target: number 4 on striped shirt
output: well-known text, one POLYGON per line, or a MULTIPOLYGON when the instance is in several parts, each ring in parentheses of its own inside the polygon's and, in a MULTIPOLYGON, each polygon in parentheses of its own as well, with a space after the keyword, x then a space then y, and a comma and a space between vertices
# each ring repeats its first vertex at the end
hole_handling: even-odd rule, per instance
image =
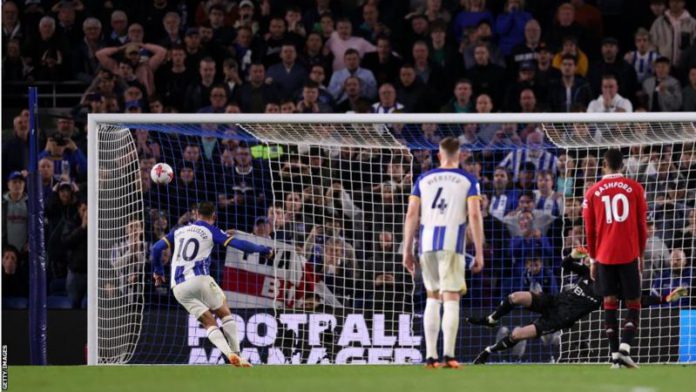
POLYGON ((439 187, 436 193, 435 199, 434 199, 431 207, 434 209, 436 208, 439 209, 441 214, 445 214, 444 213, 448 206, 445 199, 440 197, 443 189, 442 187, 439 187))

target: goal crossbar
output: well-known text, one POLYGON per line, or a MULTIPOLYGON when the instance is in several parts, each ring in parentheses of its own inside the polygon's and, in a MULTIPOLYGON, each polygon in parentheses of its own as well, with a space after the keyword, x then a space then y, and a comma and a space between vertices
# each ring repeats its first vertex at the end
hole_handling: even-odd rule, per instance
POLYGON ((696 121, 696 112, 665 112, 655 113, 644 112, 640 113, 454 113, 429 113, 417 114, 413 113, 369 114, 339 114, 335 113, 323 114, 306 114, 298 113, 290 115, 284 114, 207 114, 199 113, 191 114, 187 113, 155 114, 148 113, 138 114, 89 114, 88 119, 97 123, 116 124, 125 122, 132 123, 272 123, 323 123, 327 124, 350 123, 382 124, 397 123, 427 123, 450 124, 481 123, 592 123, 597 122, 611 123, 634 122, 685 122, 696 121))

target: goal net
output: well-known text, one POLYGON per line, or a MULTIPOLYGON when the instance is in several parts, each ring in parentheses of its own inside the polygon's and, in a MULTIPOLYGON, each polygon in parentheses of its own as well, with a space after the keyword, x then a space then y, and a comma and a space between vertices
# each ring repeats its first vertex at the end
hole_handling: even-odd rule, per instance
MULTIPOLYGON (((483 195, 486 267, 481 275, 467 274, 468 294, 463 297, 457 348, 458 360, 469 363, 479 351, 515 327, 532 322, 538 316, 518 309, 492 330, 466 325, 463 317, 488 315, 505 295, 518 290, 551 293, 572 287, 576 277, 561 270, 561 258, 584 241, 580 207, 584 190, 601 176, 601 156, 608 146, 618 147, 626 154, 626 174, 639 180, 648 190, 651 230, 642 285, 645 295, 663 296, 678 285, 691 286, 696 228, 696 133, 692 121, 667 121, 648 114, 619 123, 607 117, 590 122, 583 116, 508 116, 388 115, 352 117, 345 115, 311 116, 184 115, 90 116, 90 175, 89 184, 90 250, 88 359, 90 364, 153 363, 223 364, 223 355, 206 340, 206 331, 176 302, 169 287, 154 287, 149 248, 169 231, 192 220, 198 202, 214 201, 220 229, 234 231, 236 237, 277 248, 275 259, 269 262, 233 249, 214 249, 209 273, 222 287, 236 322, 243 358, 266 364, 419 363, 424 360, 423 313, 426 295, 418 270, 413 280, 400 264, 404 215, 414 179, 437 164, 437 141, 448 135, 462 140, 461 166, 479 179, 483 195), (169 163, 176 174, 171 184, 158 186, 150 180, 150 167, 159 162, 169 163)), ((643 309, 636 354, 638 362, 696 361, 696 314, 691 289, 688 296, 678 302, 643 309)), ((513 351, 491 358, 501 362, 602 362, 608 357, 600 312, 594 312, 573 328, 516 346, 513 351)), ((468 233, 462 241, 468 255, 474 254, 468 233)), ((164 252, 162 261, 168 277, 169 253, 164 252)))
MULTIPOLYGON (((690 295, 674 303, 649 306, 643 305, 638 337, 631 355, 640 362, 671 362, 696 360, 694 312, 695 301, 692 276, 696 263, 696 128, 695 122, 651 122, 631 121, 610 123, 571 123, 541 124, 548 138, 566 153, 562 176, 567 187, 573 191, 565 194, 566 207, 575 211, 567 215, 563 228, 563 245, 566 250, 583 243, 583 224, 580 210, 584 193, 600 179, 601 156, 608 147, 620 148, 624 153, 624 167, 623 174, 638 181, 645 188, 648 205, 648 239, 644 256, 644 269, 642 275, 642 294, 649 304, 662 299, 677 287, 687 287, 690 295)), ((561 340, 561 359, 566 361, 585 362, 604 362, 609 354, 603 327, 603 316, 601 312, 593 312, 564 335, 561 340)), ((563 273, 563 285, 572 284, 577 277, 563 273)), ((624 307, 619 314, 619 320, 623 319, 626 311, 624 307)))

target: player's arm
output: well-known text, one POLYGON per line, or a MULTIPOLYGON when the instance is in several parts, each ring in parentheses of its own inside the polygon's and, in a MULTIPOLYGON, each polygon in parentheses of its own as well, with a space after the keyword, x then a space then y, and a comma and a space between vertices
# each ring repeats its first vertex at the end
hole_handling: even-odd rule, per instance
POLYGON ((416 234, 416 230, 420 219, 420 206, 421 202, 420 195, 412 194, 409 198, 409 202, 404 225, 403 265, 412 276, 415 274, 415 258, 413 252, 414 239, 416 234))
POLYGON ((230 235, 227 246, 232 247, 247 253, 259 253, 263 257, 267 257, 273 254, 273 248, 267 246, 259 245, 255 244, 251 242, 231 237, 230 235))
POLYGON ((166 282, 166 279, 162 262, 162 253, 166 248, 171 248, 174 241, 173 231, 166 236, 161 239, 154 244, 151 251, 151 259, 153 271, 153 278, 156 287, 166 282))
POLYGON ((562 261, 562 267, 564 270, 572 272, 582 277, 587 277, 591 274, 589 268, 582 263, 582 259, 578 259, 573 257, 572 255, 567 255, 562 261))
POLYGON ((421 195, 420 186, 420 177, 415 181, 409 200, 408 207, 404 224, 404 235, 403 258, 403 265, 413 277, 415 273, 415 258, 413 252, 413 248, 416 231, 420 218, 421 195))
POLYGON ((467 210, 471 233, 474 243, 475 251, 474 265, 472 267, 472 273, 478 273, 484 268, 483 251, 484 234, 483 229, 483 221, 480 204, 480 193, 478 183, 472 185, 473 191, 470 192, 467 198, 467 210))
POLYGON ((595 281, 596 275, 596 268, 594 264, 595 263, 596 253, 595 221, 593 200, 592 195, 588 192, 585 196, 582 206, 583 219, 585 223, 585 233, 587 245, 587 250, 592 264, 590 268, 590 278, 595 281))
POLYGON ((687 287, 681 286, 670 291, 668 295, 663 296, 657 295, 643 295, 641 298, 641 307, 647 307, 656 305, 660 305, 668 303, 680 301, 679 300, 684 297, 687 296, 689 291, 687 287))
POLYGON ((258 245, 248 241, 236 238, 232 235, 228 235, 221 230, 213 230, 213 238, 214 242, 226 247, 232 247, 247 253, 258 253, 265 258, 273 253, 273 248, 266 246, 258 245))
POLYGON ((587 244, 587 250, 590 257, 594 260, 596 256, 596 248, 595 225, 594 209, 593 200, 589 194, 585 196, 582 207, 583 209, 583 219, 585 223, 585 232, 587 244))
POLYGON ((643 271, 644 255, 647 243, 647 219, 648 207, 645 192, 641 185, 640 191, 637 195, 638 200, 637 209, 638 240, 640 260, 639 261, 639 268, 641 272, 643 271))

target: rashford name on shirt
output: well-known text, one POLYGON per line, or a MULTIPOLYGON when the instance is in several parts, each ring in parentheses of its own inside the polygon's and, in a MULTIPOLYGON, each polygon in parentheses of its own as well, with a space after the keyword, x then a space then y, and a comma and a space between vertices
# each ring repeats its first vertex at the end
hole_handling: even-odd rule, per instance
POLYGON ((609 189, 617 188, 625 190, 628 193, 632 193, 633 189, 630 185, 624 182, 620 181, 616 181, 604 184, 603 184, 599 186, 598 190, 596 190, 594 194, 595 196, 599 196, 605 191, 609 189))

